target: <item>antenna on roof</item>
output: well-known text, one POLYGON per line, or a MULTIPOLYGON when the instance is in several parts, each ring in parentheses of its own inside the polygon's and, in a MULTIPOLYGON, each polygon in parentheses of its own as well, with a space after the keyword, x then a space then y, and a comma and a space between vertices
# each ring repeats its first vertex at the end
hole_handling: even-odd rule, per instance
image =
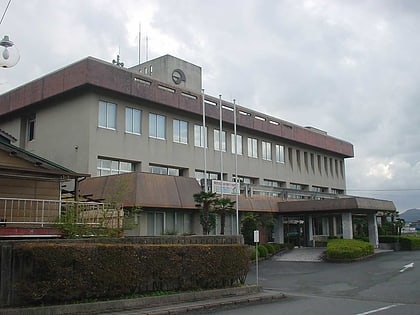
POLYGON ((146 61, 148 61, 148 43, 149 39, 147 35, 146 37, 146 61))
POLYGON ((112 61, 113 64, 120 67, 124 67, 124 63, 120 61, 120 49, 119 47, 119 51, 117 55, 117 59, 115 60, 114 58, 112 61))
POLYGON ((139 27, 138 42, 138 63, 141 64, 141 23, 139 23, 139 27))

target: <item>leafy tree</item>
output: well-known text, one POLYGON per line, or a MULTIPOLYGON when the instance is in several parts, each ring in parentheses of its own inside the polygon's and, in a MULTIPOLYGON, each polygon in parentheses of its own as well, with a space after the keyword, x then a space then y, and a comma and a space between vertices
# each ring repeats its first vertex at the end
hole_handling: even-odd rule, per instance
POLYGON ((214 212, 214 206, 217 200, 216 193, 206 192, 202 191, 193 195, 194 200, 196 203, 196 207, 200 209, 200 223, 203 228, 203 234, 208 235, 210 231, 214 229, 216 225, 216 216, 214 212))
POLYGON ((226 214, 230 214, 235 212, 234 204, 235 206, 235 201, 232 201, 228 198, 217 198, 214 204, 214 211, 220 215, 221 228, 219 233, 224 236, 226 214))
POLYGON ((269 231, 274 227, 275 223, 275 219, 272 214, 265 213, 261 214, 257 214, 249 212, 250 213, 246 213, 241 222, 242 223, 241 232, 244 238, 244 243, 250 245, 254 244, 254 238, 253 234, 254 230, 262 230, 269 231))
POLYGON ((257 215, 249 212, 250 213, 246 213, 241 222, 242 223, 241 232, 243 235, 245 244, 251 245, 254 243, 254 239, 253 232, 258 228, 259 222, 257 215))

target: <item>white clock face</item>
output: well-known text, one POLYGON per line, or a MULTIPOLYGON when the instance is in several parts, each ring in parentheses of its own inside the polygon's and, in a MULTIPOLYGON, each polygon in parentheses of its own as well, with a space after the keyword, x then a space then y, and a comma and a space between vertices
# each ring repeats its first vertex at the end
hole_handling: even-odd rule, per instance
POLYGON ((175 69, 172 73, 172 79, 174 83, 178 85, 179 84, 186 81, 186 79, 185 75, 183 71, 179 69, 175 69))

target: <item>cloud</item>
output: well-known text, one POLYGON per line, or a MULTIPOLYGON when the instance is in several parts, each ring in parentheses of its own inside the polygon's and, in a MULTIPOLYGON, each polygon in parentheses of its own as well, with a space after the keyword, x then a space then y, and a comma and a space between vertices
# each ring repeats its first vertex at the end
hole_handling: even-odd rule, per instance
POLYGON ((399 209, 420 207, 420 196, 415 189, 420 188, 419 164, 420 158, 420 113, 418 109, 420 72, 420 61, 417 53, 420 49, 420 39, 417 34, 420 27, 420 2, 379 0, 365 1, 290 0, 208 1, 184 0, 177 1, 105 0, 54 0, 13 1, 1 27, 20 48, 21 60, 17 66, 0 73, 0 93, 90 55, 108 61, 116 58, 116 54, 120 53, 122 61, 128 66, 138 63, 139 23, 141 23, 141 56, 145 61, 147 36, 149 59, 168 53, 201 66, 203 70, 203 86, 208 94, 223 96, 227 100, 236 99, 239 104, 305 126, 309 125, 327 131, 330 135, 352 142, 355 147, 355 157, 346 161, 347 185, 351 194, 356 188, 360 194, 394 200, 399 209))

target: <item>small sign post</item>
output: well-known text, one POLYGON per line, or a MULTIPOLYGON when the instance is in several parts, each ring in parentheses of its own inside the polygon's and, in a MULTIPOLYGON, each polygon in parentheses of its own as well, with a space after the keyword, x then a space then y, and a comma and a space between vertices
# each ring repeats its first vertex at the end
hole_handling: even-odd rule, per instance
POLYGON ((258 252, 259 234, 259 230, 254 230, 254 240, 255 244, 256 260, 256 283, 257 287, 259 283, 259 278, 258 261, 258 252))

